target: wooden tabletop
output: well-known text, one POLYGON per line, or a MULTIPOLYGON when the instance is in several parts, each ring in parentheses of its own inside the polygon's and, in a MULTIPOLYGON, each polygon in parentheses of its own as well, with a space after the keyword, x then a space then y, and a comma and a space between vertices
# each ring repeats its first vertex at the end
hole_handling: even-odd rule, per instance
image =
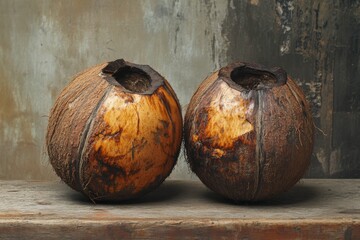
POLYGON ((311 180, 307 179, 299 182, 294 188, 272 200, 253 204, 236 204, 217 195, 204 187, 199 181, 167 181, 155 191, 138 200, 119 203, 95 204, 62 183, 54 182, 0 181, 0 239, 122 239, 126 238, 145 239, 185 239, 189 238, 202 239, 360 239, 360 180, 311 180))

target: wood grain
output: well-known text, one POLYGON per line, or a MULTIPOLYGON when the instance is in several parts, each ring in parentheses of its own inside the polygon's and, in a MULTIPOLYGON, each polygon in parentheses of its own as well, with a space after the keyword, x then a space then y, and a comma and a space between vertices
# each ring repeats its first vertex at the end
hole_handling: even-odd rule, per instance
POLYGON ((120 238, 153 239, 165 238, 176 239, 297 239, 360 239, 360 180, 303 180, 291 190, 272 200, 255 204, 243 204, 237 205, 207 190, 201 183, 194 181, 167 181, 160 188, 138 200, 119 203, 112 203, 94 204, 81 195, 61 183, 49 182, 0 181, 0 239, 99 239, 116 239, 120 238))

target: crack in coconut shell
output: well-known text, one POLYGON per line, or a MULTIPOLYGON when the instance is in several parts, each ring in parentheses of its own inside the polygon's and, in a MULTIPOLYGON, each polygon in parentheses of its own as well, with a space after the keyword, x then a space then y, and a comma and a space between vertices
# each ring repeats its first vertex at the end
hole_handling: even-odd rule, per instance
POLYGON ((87 148, 86 143, 88 139, 90 130, 92 129, 93 120, 94 118, 98 113, 98 111, 112 89, 112 86, 108 86, 103 95, 95 107, 90 115, 88 120, 86 123, 80 142, 77 159, 78 159, 76 163, 75 172, 77 189, 82 192, 86 194, 86 187, 89 183, 88 182, 84 184, 81 180, 82 179, 83 163, 83 158, 84 150, 87 148))

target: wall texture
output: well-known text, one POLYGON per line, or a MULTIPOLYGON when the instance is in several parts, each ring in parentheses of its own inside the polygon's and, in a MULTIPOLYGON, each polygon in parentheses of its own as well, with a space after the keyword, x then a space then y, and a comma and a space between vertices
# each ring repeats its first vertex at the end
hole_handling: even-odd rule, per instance
MULTIPOLYGON (((293 1, 279 0, 273 1, 257 0, 239 1, 233 0, 223 1, 209 0, 203 1, 181 0, 126 1, 66 0, 59 1, 37 0, 30 1, 14 0, 0 0, 0 179, 56 179, 47 159, 44 143, 48 112, 61 89, 71 80, 71 76, 84 69, 101 62, 122 58, 137 63, 148 64, 167 78, 174 88, 185 111, 188 102, 198 85, 210 72, 234 60, 253 61, 271 66, 282 66, 302 86, 311 102, 317 128, 316 141, 311 167, 308 172, 307 177, 360 177, 359 151, 360 147, 360 81, 359 63, 360 15, 360 1, 317 1, 313 0, 293 1)), ((178 164, 172 174, 171 178, 195 178, 190 174, 182 154, 178 164)))

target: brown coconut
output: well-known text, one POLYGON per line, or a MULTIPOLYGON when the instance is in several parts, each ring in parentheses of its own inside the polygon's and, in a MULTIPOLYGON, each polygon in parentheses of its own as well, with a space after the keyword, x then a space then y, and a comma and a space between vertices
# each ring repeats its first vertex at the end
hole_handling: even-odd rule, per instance
POLYGON ((47 147, 50 161, 58 176, 67 184, 74 189, 84 194, 94 201, 103 200, 122 200, 136 197, 152 190, 162 183, 172 170, 178 157, 182 136, 182 117, 179 103, 173 90, 167 81, 149 66, 130 63, 121 59, 108 63, 104 63, 93 67, 77 75, 61 93, 55 103, 50 115, 46 139, 47 147))
POLYGON ((212 74, 201 84, 191 100, 185 116, 184 137, 188 161, 192 170, 208 188, 228 198, 238 201, 255 201, 269 198, 289 189, 303 176, 310 162, 313 145, 313 122, 309 106, 302 91, 282 68, 273 68, 269 69, 261 65, 237 62, 229 65, 212 74))

